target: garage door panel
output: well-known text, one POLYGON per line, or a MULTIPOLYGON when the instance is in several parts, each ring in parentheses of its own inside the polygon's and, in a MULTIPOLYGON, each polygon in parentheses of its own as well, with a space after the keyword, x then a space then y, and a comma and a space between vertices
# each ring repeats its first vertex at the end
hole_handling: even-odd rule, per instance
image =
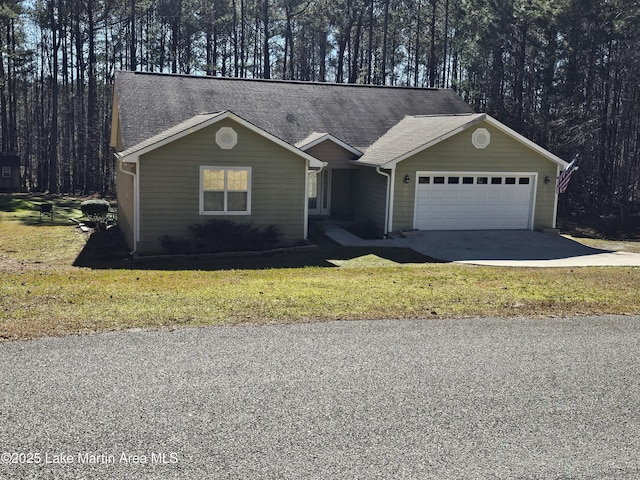
MULTIPOLYGON (((421 183, 417 185, 416 200, 415 228, 429 230, 444 229, 529 229, 533 208, 534 177, 530 175, 520 175, 492 173, 477 174, 451 173, 451 177, 473 177, 473 182, 447 184, 449 174, 439 172, 433 176, 445 177, 445 183, 421 183)), ((420 175, 429 176, 428 172, 420 175)))
POLYGON ((460 200, 469 201, 470 201, 474 200, 475 196, 474 192, 470 189, 468 190, 463 190, 461 191, 459 196, 460 200))
POLYGON ((487 200, 488 196, 488 192, 485 190, 481 190, 483 191, 476 190, 474 193, 474 200, 478 201, 482 201, 487 200))
POLYGON ((445 199, 447 200, 454 201, 458 200, 460 196, 460 192, 457 190, 452 190, 450 189, 446 191, 445 195, 445 199))
POLYGON ((499 186, 487 186, 488 190, 487 195, 487 200, 494 202, 499 202, 504 200, 503 192, 499 191, 499 186))

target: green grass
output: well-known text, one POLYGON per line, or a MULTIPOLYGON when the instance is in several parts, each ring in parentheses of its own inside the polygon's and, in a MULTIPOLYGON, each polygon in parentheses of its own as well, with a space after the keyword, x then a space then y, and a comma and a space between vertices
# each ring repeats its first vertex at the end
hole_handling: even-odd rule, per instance
POLYGON ((640 253, 640 240, 615 240, 609 239, 577 237, 568 234, 567 237, 591 247, 607 250, 619 251, 623 251, 635 253, 640 253))
POLYGON ((60 197, 16 195, 6 195, 0 195, 0 260, 18 262, 35 263, 52 267, 64 267, 72 264, 75 259, 85 246, 87 238, 72 228, 71 218, 81 218, 82 214, 79 207, 82 199, 75 199, 71 197, 60 197), (39 207, 40 203, 54 203, 54 212, 53 219, 43 216, 41 219, 39 207))
MULTIPOLYGON (((125 261, 122 255, 92 263, 86 258, 87 236, 75 228, 61 214, 52 222, 35 220, 26 199, 18 198, 0 217, 0 339, 17 339, 134 328, 159 328, 248 323, 256 324, 310 321, 398 318, 436 318, 490 316, 532 316, 596 314, 628 314, 640 312, 640 269, 627 267, 552 269, 483 267, 433 262, 409 250, 385 249, 350 249, 324 242, 316 251, 292 255, 209 261, 169 261, 139 264, 125 261), (94 268, 74 266, 91 264, 94 268)), ((70 214, 77 215, 73 200, 67 200, 70 214)), ((8 203, 6 196, 0 196, 0 202, 8 203)))

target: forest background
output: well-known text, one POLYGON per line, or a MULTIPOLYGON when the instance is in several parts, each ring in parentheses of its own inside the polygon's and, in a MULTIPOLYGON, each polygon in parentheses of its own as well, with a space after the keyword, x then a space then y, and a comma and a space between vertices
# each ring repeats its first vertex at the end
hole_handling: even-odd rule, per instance
POLYGON ((24 191, 83 193, 108 193, 114 190, 114 162, 109 146, 113 77, 116 70, 403 86, 452 88, 479 113, 484 111, 568 161, 580 154, 580 166, 560 204, 564 211, 594 215, 614 215, 624 219, 640 210, 640 0, 28 0, 0 0, 0 108, 1 152, 14 152, 22 158, 24 191))

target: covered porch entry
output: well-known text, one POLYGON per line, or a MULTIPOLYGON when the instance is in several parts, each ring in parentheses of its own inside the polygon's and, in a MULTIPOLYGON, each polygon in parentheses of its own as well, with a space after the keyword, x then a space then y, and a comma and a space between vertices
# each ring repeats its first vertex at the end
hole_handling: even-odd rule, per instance
POLYGON ((345 168, 325 168, 320 171, 310 172, 308 176, 308 212, 310 217, 330 217, 339 219, 350 220, 353 218, 353 208, 351 199, 352 183, 354 181, 356 170, 345 168))

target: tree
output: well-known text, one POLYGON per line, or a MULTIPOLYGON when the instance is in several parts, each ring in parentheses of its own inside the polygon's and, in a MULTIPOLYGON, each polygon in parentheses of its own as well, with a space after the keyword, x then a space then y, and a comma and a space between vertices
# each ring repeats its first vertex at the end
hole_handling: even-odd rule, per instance
POLYGON ((485 111, 563 157, 582 156, 581 167, 561 204, 562 208, 626 216, 639 210, 640 164, 640 6, 633 0, 404 0, 5 0, 0 6, 0 125, 2 150, 16 150, 24 160, 24 188, 87 192, 108 190, 113 186, 112 162, 107 144, 113 72, 118 69, 197 74, 454 88, 476 111, 485 111))

